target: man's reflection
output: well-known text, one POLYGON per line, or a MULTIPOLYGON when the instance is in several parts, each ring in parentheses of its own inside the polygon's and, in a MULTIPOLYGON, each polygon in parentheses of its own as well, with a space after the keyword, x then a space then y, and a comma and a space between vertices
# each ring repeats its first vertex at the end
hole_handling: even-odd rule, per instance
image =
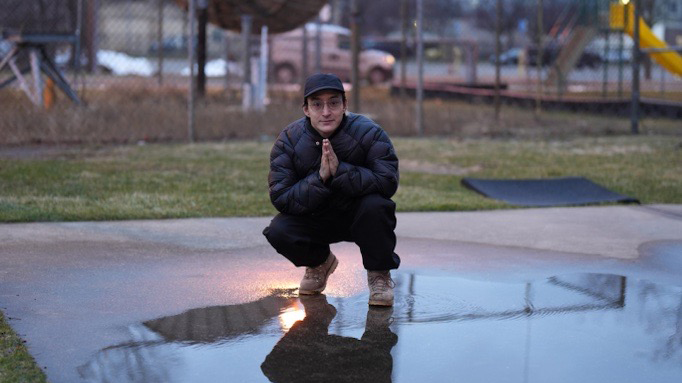
POLYGON ((282 339, 278 342, 262 364, 261 369, 269 380, 276 383, 291 382, 391 382, 393 360, 390 353, 399 338, 389 328, 393 311, 390 307, 369 307, 364 335, 359 339, 328 334, 328 328, 336 313, 336 308, 328 302, 324 294, 310 296, 299 296, 306 315, 304 319, 295 323, 282 339))

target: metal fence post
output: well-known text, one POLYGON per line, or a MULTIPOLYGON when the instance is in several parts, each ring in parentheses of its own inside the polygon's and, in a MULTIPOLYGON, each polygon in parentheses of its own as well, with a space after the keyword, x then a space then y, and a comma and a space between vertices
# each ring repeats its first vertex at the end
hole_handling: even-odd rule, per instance
POLYGON ((242 49, 243 69, 242 98, 242 108, 245 112, 252 108, 253 94, 251 67, 251 37, 252 15, 242 15, 241 21, 242 23, 242 49))
POLYGON ((258 81, 256 105, 256 109, 261 111, 265 110, 265 106, 267 95, 267 71, 269 58, 268 55, 268 27, 264 24, 261 28, 260 55, 259 60, 259 66, 258 81))
POLYGON ((501 80, 500 75, 501 64, 500 60, 501 50, 501 38, 502 0, 497 0, 496 7, 495 37, 495 72, 494 95, 494 100, 495 120, 499 120, 500 114, 500 84, 501 80))
POLYGON ((423 117, 423 101, 424 85, 423 76, 424 72, 423 61, 423 53, 424 49, 423 42, 423 0, 416 0, 417 10, 417 56, 418 74, 416 94, 416 127, 417 133, 420 137, 424 134, 423 117))
POLYGON ((188 139, 191 144, 195 141, 195 106, 196 84, 194 73, 195 51, 195 20, 196 16, 195 0, 189 0, 188 7, 189 7, 188 18, 189 37, 188 48, 188 61, 190 72, 190 82, 188 99, 188 139))
POLYGON ((403 101, 406 97, 406 82, 407 48, 408 15, 408 7, 407 0, 401 0, 400 8, 401 24, 401 32, 400 55, 400 97, 403 101))
POLYGON ((309 40, 307 24, 304 24, 302 32, 302 62, 300 78, 301 89, 304 90, 305 83, 309 73, 309 55, 308 40, 309 40))
POLYGON ((204 97, 206 93, 206 75, 205 70, 207 55, 207 37, 208 9, 207 11, 208 4, 208 0, 195 0, 197 5, 198 15, 197 57, 197 92, 200 97, 204 97))
POLYGON ((158 4, 157 25, 157 45, 158 49, 157 54, 157 73, 158 85, 161 86, 163 85, 163 75, 164 55, 163 38, 164 6, 164 0, 157 0, 158 4))
POLYGON ((356 113, 360 113, 360 86, 359 65, 360 47, 359 12, 357 0, 351 0, 351 53, 352 57, 351 70, 352 96, 351 103, 352 101, 352 111, 356 113))
POLYGON ((542 84, 542 68, 543 62, 542 58, 543 54, 543 36, 544 32, 543 21, 543 0, 538 0, 537 21, 537 32, 538 36, 537 41, 537 55, 536 59, 537 75, 536 93, 535 108, 535 113, 536 117, 540 114, 541 110, 542 84))
POLYGON ((608 80, 609 58, 609 54, 610 42, 609 44, 610 36, 610 27, 607 27, 604 32, 605 39, 604 50, 604 59, 602 63, 603 74, 602 93, 602 98, 607 98, 608 92, 608 80))
POLYGON ((320 18, 318 16, 315 23, 316 25, 315 48, 316 48, 315 53, 315 72, 319 74, 322 70, 322 27, 320 18))
POLYGON ((641 58, 640 45, 640 29, 639 25, 640 19, 640 0, 633 0, 630 5, 634 7, 634 17, 633 50, 632 75, 631 126, 631 133, 635 135, 639 133, 638 123, 639 121, 640 85, 640 62, 641 58))

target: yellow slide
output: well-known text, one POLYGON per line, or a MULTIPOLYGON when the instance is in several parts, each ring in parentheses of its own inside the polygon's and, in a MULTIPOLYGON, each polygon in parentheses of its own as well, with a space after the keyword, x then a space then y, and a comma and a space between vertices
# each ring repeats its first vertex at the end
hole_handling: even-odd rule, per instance
MULTIPOLYGON (((634 36, 634 7, 630 6, 625 6, 618 3, 612 3, 610 10, 610 26, 614 29, 624 29, 630 36, 634 36), (626 18, 626 7, 628 10, 626 18), (627 19, 627 24, 624 20, 627 19)), ((660 53, 648 53, 657 63, 670 72, 678 76, 682 76, 682 56, 674 51, 660 53)), ((666 43, 657 38, 640 16, 639 24, 640 42, 640 48, 667 48, 666 43)))

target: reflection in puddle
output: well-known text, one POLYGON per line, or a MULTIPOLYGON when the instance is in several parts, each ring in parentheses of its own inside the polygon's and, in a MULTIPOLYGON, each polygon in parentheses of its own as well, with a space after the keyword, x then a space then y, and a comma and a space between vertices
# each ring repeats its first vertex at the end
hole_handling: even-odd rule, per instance
POLYGON ((368 308, 364 333, 359 339, 329 333, 329 326, 337 314, 336 308, 327 302, 325 295, 299 297, 305 312, 305 317, 300 321, 295 323, 277 343, 261 365, 262 372, 271 382, 333 382, 337 381, 350 382, 390 382, 393 362, 391 350, 397 341, 397 337, 389 328, 393 308, 368 308))
POLYGON ((297 306, 293 306, 288 308, 287 308, 279 314, 279 320, 282 330, 286 332, 298 321, 303 320, 306 316, 305 310, 297 306))
POLYGON ((458 381, 475 382, 677 382, 682 381, 682 287, 661 285, 643 280, 607 274, 582 274, 562 275, 528 283, 509 283, 396 272, 396 306, 392 309, 368 309, 366 293, 346 298, 318 296, 299 298, 290 291, 278 291, 257 301, 243 304, 196 309, 130 326, 130 342, 103 349, 78 370, 82 378, 91 382, 303 382, 307 381, 440 382, 458 381))

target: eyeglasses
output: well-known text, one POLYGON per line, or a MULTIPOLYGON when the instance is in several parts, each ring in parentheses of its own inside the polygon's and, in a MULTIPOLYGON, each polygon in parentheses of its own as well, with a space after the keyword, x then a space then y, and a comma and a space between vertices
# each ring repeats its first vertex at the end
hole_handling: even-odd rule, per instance
POLYGON ((326 104, 330 111, 337 111, 341 109, 343 105, 342 100, 338 98, 334 98, 325 102, 320 100, 314 100, 310 101, 308 105, 313 111, 318 112, 323 111, 325 104, 326 104))

